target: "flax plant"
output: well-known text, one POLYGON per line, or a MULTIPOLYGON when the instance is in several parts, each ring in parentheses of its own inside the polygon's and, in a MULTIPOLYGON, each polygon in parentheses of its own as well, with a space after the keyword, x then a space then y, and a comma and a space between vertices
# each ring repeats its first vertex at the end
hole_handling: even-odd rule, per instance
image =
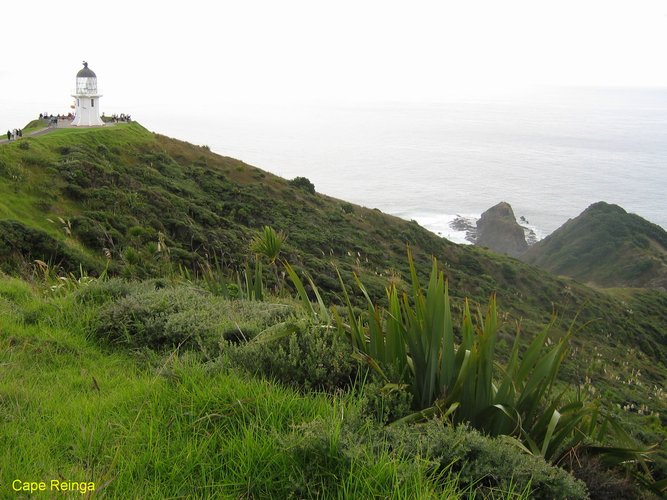
POLYGON ((256 235, 251 242, 251 248, 254 252, 267 258, 270 264, 274 265, 278 258, 283 244, 287 238, 286 234, 281 231, 277 232, 270 226, 264 226, 260 234, 256 235))
MULTIPOLYGON (((492 436, 504 435, 525 451, 557 463, 567 451, 590 441, 603 442, 611 429, 616 439, 628 437, 609 420, 597 406, 579 400, 565 401, 564 392, 554 394, 554 383, 567 350, 571 331, 550 345, 549 326, 538 334, 520 355, 520 334, 516 335, 508 362, 504 365, 497 362, 495 352, 498 333, 498 314, 495 296, 491 296, 485 313, 472 314, 466 299, 458 331, 461 339, 456 338, 447 283, 434 258, 427 288, 423 291, 419 282, 412 257, 408 250, 408 256, 412 285, 411 295, 401 293, 392 285, 387 289, 388 307, 386 311, 375 305, 358 277, 356 282, 367 302, 366 314, 355 315, 347 290, 340 279, 348 316, 347 322, 334 311, 338 331, 350 340, 359 358, 363 359, 385 379, 389 388, 401 385, 412 391, 415 412, 401 421, 413 421, 438 414, 447 416, 454 422, 466 422, 492 436)), ((638 451, 625 447, 626 452, 638 451)))
MULTIPOLYGON (((343 299, 347 309, 347 318, 343 318, 334 307, 329 314, 312 279, 306 276, 318 303, 317 309, 311 302, 302 281, 288 263, 283 262, 306 310, 313 319, 329 324, 333 316, 338 333, 350 340, 357 358, 364 361, 385 380, 387 390, 402 386, 412 392, 415 412, 393 423, 417 421, 437 415, 455 423, 468 423, 488 435, 500 436, 524 451, 558 465, 576 459, 579 453, 597 454, 609 465, 626 467, 640 484, 658 494, 664 493, 667 485, 653 480, 647 465, 656 446, 639 448, 614 417, 596 402, 586 402, 579 398, 566 400, 565 391, 555 393, 554 383, 567 351, 571 330, 554 342, 549 338, 550 325, 543 329, 521 353, 521 336, 517 333, 508 361, 504 366, 495 359, 495 350, 498 333, 498 314, 495 296, 491 296, 485 313, 472 314, 467 299, 463 305, 462 319, 455 330, 447 284, 434 259, 428 285, 425 292, 421 288, 409 249, 408 258, 412 284, 411 295, 399 292, 394 284, 387 289, 388 307, 384 309, 374 303, 360 280, 355 276, 356 283, 366 300, 367 306, 365 313, 358 315, 353 307, 347 290, 339 273, 343 299)), ((262 341, 272 341, 290 333, 287 328, 261 335, 262 341)))
POLYGON ((260 257, 266 258, 274 272, 275 286, 275 291, 278 292, 282 287, 282 283, 278 275, 278 270, 276 262, 279 257, 282 247, 287 237, 285 233, 281 231, 276 232, 271 226, 264 226, 261 232, 252 239, 250 246, 251 250, 255 252, 256 260, 256 271, 258 267, 261 274, 261 266, 260 257))

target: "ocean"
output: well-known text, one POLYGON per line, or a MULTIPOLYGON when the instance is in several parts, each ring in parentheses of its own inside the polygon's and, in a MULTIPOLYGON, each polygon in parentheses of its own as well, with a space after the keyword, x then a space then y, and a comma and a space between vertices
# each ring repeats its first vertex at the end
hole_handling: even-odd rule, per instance
POLYGON ((112 110, 127 112, 150 130, 201 145, 287 178, 308 177, 319 192, 416 221, 422 226, 461 244, 465 234, 450 227, 450 222, 459 215, 473 222, 487 209, 503 200, 511 204, 517 217, 523 216, 541 239, 597 201, 612 202, 667 229, 667 89, 588 88, 566 89, 547 88, 524 95, 501 99, 473 99, 434 103, 284 104, 219 105, 206 111, 170 110, 146 105, 136 110, 112 110))

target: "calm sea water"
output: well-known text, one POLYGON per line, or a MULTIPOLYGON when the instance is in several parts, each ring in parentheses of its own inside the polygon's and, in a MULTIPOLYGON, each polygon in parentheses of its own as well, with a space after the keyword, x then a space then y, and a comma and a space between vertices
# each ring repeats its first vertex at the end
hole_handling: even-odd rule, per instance
POLYGON ((222 106, 206 112, 170 111, 146 108, 134 111, 134 117, 151 130, 199 144, 205 144, 218 153, 231 156, 287 178, 307 176, 319 192, 417 221, 426 227, 459 242, 463 236, 448 227, 455 215, 475 217, 502 200, 511 203, 517 216, 524 216, 542 237, 599 200, 614 203, 667 229, 667 89, 545 89, 519 98, 440 103, 398 103, 347 105, 222 106))

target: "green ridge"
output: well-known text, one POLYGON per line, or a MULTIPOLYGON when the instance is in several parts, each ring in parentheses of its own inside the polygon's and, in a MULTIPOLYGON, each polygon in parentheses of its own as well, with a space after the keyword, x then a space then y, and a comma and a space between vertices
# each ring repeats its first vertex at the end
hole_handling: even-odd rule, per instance
POLYGON ((647 287, 667 290, 667 232, 657 225, 649 222, 635 214, 630 214, 617 205, 598 202, 587 208, 581 215, 569 221, 549 236, 531 247, 521 258, 529 263, 537 265, 551 272, 572 277, 580 281, 604 287, 647 287))

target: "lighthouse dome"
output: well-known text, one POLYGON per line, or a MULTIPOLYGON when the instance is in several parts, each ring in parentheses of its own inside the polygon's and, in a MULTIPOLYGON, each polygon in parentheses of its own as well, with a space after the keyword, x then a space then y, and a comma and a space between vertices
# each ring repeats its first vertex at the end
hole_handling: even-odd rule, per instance
POLYGON ((76 74, 76 95, 90 95, 98 93, 97 84, 97 79, 96 75, 92 70, 88 68, 88 63, 83 61, 84 67, 76 74))
POLYGON ((90 69, 88 68, 88 64, 87 62, 83 62, 84 68, 79 71, 76 76, 78 78, 96 78, 96 74, 90 69))

